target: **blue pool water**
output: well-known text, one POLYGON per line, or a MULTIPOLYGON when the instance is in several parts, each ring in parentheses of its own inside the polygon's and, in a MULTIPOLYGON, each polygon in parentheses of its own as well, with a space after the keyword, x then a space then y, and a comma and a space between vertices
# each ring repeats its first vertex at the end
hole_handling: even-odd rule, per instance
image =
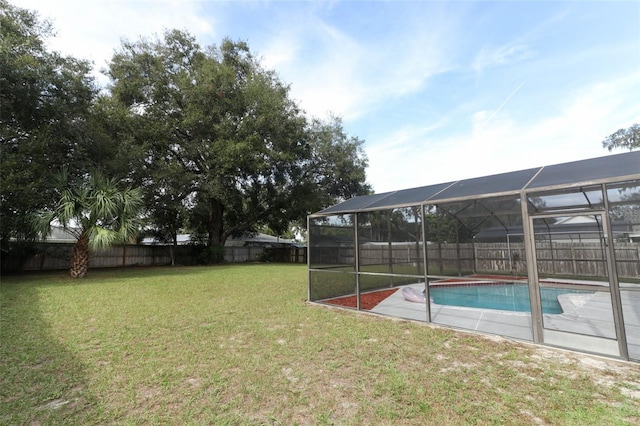
MULTIPOLYGON (((430 286, 430 296, 436 304, 511 311, 520 312, 530 312, 529 287, 525 284, 493 284, 489 285, 430 286)), ((542 311, 546 314, 559 314, 563 312, 557 298, 558 294, 575 293, 591 293, 584 291, 550 288, 541 288, 542 311)))

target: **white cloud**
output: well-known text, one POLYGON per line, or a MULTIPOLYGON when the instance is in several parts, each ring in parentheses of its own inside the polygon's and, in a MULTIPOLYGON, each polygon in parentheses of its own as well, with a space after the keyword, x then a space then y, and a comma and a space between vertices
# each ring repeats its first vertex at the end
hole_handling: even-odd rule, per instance
POLYGON ((262 52, 263 64, 269 68, 276 68, 282 80, 291 84, 292 96, 300 101, 302 106, 310 115, 324 117, 329 111, 345 117, 354 114, 358 104, 361 100, 363 88, 357 81, 358 66, 364 53, 359 45, 346 34, 320 20, 313 16, 308 16, 297 25, 293 25, 269 38, 262 52))
MULTIPOLYGON (((311 5, 309 7, 284 9, 277 14, 268 15, 273 21, 267 24, 267 32, 260 38, 249 40, 251 46, 263 59, 263 63, 267 68, 276 70, 284 82, 291 84, 292 95, 310 115, 324 117, 329 111, 341 116, 347 121, 362 117, 378 108, 390 99, 412 93, 424 86, 429 77, 445 68, 443 53, 452 37, 447 31, 446 19, 439 15, 424 19, 411 15, 402 29, 384 39, 361 39, 328 21, 321 14, 332 6, 322 7, 311 5)), ((202 44, 208 44, 217 37, 237 35, 218 32, 232 29, 233 21, 226 22, 216 11, 229 7, 230 3, 169 0, 146 1, 100 0, 73 2, 62 0, 22 0, 20 7, 38 10, 43 18, 51 18, 58 34, 51 42, 51 48, 76 57, 93 61, 97 70, 94 74, 102 85, 106 84, 106 78, 100 74, 123 39, 136 40, 142 36, 151 37, 168 28, 186 29, 202 44)), ((238 6, 239 14, 255 12, 252 5, 249 12, 238 6)), ((239 34, 252 34, 247 29, 239 34)))
POLYGON ((119 48, 122 39, 136 40, 142 36, 147 37, 162 34, 165 29, 186 29, 198 39, 211 38, 215 31, 215 20, 204 16, 200 10, 200 3, 180 0, 130 1, 120 1, 98 0, 73 2, 62 0, 20 0, 18 7, 37 11, 42 19, 49 19, 52 23, 57 35, 49 40, 50 48, 79 59, 91 60, 94 64, 97 78, 104 80, 98 73, 100 69, 105 68, 115 49, 119 48))
MULTIPOLYGON (((186 0, 97 0, 73 2, 66 0, 21 0, 19 6, 39 10, 43 16, 52 18, 59 33, 51 45, 66 54, 94 60, 99 68, 104 66, 123 37, 135 40, 141 35, 161 34, 164 28, 187 29, 203 45, 210 44, 225 36, 248 41, 252 49, 263 58, 263 65, 278 72, 282 81, 291 85, 291 94, 309 114, 323 118, 330 111, 343 117, 346 129, 359 127, 369 159, 368 176, 376 191, 404 188, 604 155, 600 141, 616 130, 640 121, 638 62, 627 50, 639 34, 627 21, 620 36, 613 27, 593 28, 584 22, 584 14, 614 10, 591 2, 566 4, 500 3, 498 7, 485 7, 480 3, 406 2, 401 4, 336 2, 332 3, 230 2, 186 0), (593 31, 604 31, 612 37, 604 47, 581 41, 593 31), (504 26, 495 26, 508 18, 520 19, 504 26), (525 9, 535 12, 535 18, 520 13, 525 9), (637 73, 624 78, 618 76, 633 71, 637 73)), ((621 22, 618 16, 611 15, 606 22, 621 22)), ((624 4, 616 3, 616 10, 628 10, 624 4)))
POLYGON ((262 61, 261 61, 264 67, 271 70, 277 70, 284 67, 290 66, 296 55, 300 47, 295 38, 290 37, 287 33, 279 33, 276 37, 272 38, 266 45, 265 49, 260 54, 262 61))
POLYGON ((640 106, 637 102, 637 95, 640 91, 640 80, 635 74, 615 80, 584 87, 563 100, 557 114, 544 116, 537 121, 518 120, 505 112, 484 125, 491 111, 481 110, 473 112, 468 118, 474 124, 469 131, 457 132, 452 128, 449 133, 453 135, 434 141, 427 132, 422 134, 413 130, 399 130, 388 136, 370 142, 366 150, 369 160, 368 178, 376 192, 382 192, 493 174, 608 155, 601 145, 601 141, 619 128, 625 128, 636 122, 640 122, 640 106))
POLYGON ((518 42, 513 42, 498 47, 488 46, 483 46, 474 59, 472 67, 477 72, 481 72, 486 69, 528 59, 533 56, 533 55, 529 47, 522 43, 518 42))
MULTIPOLYGON (((557 26, 563 25, 563 21, 570 15, 573 5, 571 4, 564 5, 554 2, 553 6, 559 7, 559 9, 540 21, 531 20, 536 23, 530 27, 524 27, 520 29, 521 33, 515 35, 514 39, 506 43, 499 45, 489 44, 482 47, 480 49, 473 59, 472 65, 472 69, 479 73, 492 68, 506 65, 531 59, 537 56, 536 46, 538 45, 548 32, 553 30, 557 26)), ((478 38, 482 41, 482 36, 478 38)))
POLYGON ((407 23, 407 27, 383 39, 357 39, 347 32, 327 22, 321 17, 310 13, 292 20, 296 23, 280 30, 263 44, 262 53, 265 65, 271 68, 277 67, 279 74, 284 81, 291 83, 293 97, 299 100, 304 108, 310 115, 324 117, 329 111, 343 117, 346 121, 355 120, 375 110, 388 101, 418 91, 423 88, 430 77, 448 68, 444 53, 453 37, 444 21, 428 22, 422 19, 407 23))

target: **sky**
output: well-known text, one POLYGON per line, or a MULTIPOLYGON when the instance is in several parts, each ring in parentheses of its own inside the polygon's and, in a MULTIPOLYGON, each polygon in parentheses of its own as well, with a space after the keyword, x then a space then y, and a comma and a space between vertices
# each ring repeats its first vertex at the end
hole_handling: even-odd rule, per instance
POLYGON ((331 114, 342 117, 345 132, 364 141, 364 151, 368 158, 367 181, 379 193, 609 155, 600 142, 609 135, 640 121, 640 1, 357 1, 67 0, 8 0, 14 5, 35 11, 52 23, 57 36, 49 40, 49 48, 70 56, 93 61, 96 79, 103 86, 109 82, 101 72, 123 41, 160 36, 167 29, 186 30, 203 46, 218 45, 225 38, 247 42, 266 69, 274 70, 282 82, 290 85, 291 96, 311 116, 326 119, 331 114))

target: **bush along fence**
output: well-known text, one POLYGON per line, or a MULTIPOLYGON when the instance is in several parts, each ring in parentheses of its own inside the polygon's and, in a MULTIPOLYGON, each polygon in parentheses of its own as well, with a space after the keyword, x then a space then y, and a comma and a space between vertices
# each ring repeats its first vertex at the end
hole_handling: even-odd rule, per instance
MULTIPOLYGON (((194 245, 167 246, 161 245, 118 245, 91 254, 89 268, 102 268, 136 266, 161 266, 174 264, 181 265, 194 265, 210 263, 210 251, 207 247, 194 245)), ((62 270, 69 268, 69 264, 72 254, 73 244, 59 243, 37 243, 25 245, 11 252, 3 253, 2 258, 2 272, 62 270)), ((270 262, 306 263, 306 247, 229 246, 222 249, 223 258, 225 263, 259 262, 270 262)))

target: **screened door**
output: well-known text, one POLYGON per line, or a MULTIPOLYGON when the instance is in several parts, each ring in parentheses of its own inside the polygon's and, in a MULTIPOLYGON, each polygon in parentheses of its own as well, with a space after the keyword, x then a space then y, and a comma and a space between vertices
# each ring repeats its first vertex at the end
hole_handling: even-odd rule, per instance
POLYGON ((613 356, 622 356, 619 341, 624 338, 619 327, 617 303, 620 299, 609 247, 610 235, 603 211, 583 211, 574 213, 550 214, 540 214, 531 218, 535 245, 534 253, 537 271, 536 290, 540 309, 534 309, 542 318, 542 336, 544 343, 568 348, 613 356))

